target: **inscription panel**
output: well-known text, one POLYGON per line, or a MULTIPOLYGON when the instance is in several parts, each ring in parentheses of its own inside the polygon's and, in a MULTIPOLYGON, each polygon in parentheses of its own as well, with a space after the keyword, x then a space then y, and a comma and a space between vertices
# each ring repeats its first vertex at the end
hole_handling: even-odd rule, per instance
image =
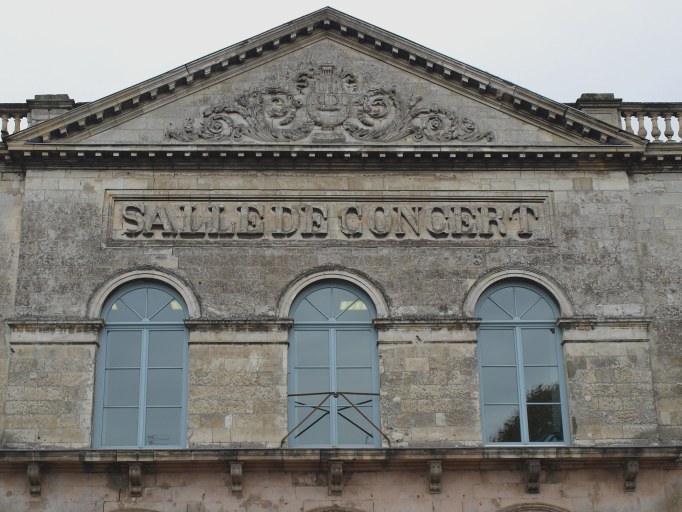
POLYGON ((431 194, 419 197, 396 194, 388 196, 364 196, 360 193, 330 196, 298 195, 265 196, 242 193, 215 193, 185 195, 167 191, 140 192, 108 191, 105 241, 108 245, 223 244, 234 245, 263 243, 270 244, 289 243, 306 245, 323 243, 342 244, 398 244, 406 242, 428 244, 547 244, 552 242, 552 211, 549 193, 524 192, 485 194, 479 193, 431 194))

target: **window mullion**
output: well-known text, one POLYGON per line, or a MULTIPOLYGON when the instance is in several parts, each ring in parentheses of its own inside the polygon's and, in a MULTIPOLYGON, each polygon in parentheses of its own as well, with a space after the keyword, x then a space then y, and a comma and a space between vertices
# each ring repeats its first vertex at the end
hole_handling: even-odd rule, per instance
POLYGON ((517 362, 517 379, 518 387, 519 415, 521 435, 521 440, 523 444, 529 444, 528 420, 525 393, 525 369, 522 351, 521 328, 519 325, 514 328, 515 347, 517 362))
POLYGON ((148 375, 148 351, 149 329, 142 329, 142 341, 140 367, 140 387, 138 421, 138 446, 145 446, 146 414, 146 395, 148 375))
MULTIPOLYGON (((330 328, 329 330, 330 384, 331 387, 330 392, 338 391, 337 376, 336 340, 336 328, 330 328)), ((331 442, 332 446, 338 446, 338 427, 337 423, 338 419, 338 398, 332 395, 329 400, 330 410, 331 442)))

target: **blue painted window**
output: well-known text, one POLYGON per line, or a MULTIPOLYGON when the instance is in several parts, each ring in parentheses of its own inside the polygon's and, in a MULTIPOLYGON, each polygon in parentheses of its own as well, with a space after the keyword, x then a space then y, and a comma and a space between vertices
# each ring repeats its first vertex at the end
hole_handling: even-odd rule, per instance
POLYGON ((524 282, 503 282, 486 291, 477 304, 477 316, 482 317, 478 333, 478 353, 481 389, 481 400, 484 443, 489 444, 566 444, 568 433, 567 425, 566 388, 563 367, 560 333, 556 321, 560 311, 553 299, 542 289, 524 282))
POLYGON ((187 313, 187 308, 181 297, 173 289, 153 283, 145 282, 124 286, 109 298, 103 308, 104 326, 101 333, 97 367, 97 389, 94 440, 95 447, 185 447, 186 425, 188 333, 184 323, 187 313))
POLYGON ((289 411, 290 445, 298 447, 355 447, 380 446, 380 435, 375 426, 379 426, 378 373, 376 335, 372 322, 375 316, 374 306, 368 297, 358 289, 338 282, 325 282, 308 288, 293 302, 291 315, 295 321, 290 337, 289 372, 289 411))

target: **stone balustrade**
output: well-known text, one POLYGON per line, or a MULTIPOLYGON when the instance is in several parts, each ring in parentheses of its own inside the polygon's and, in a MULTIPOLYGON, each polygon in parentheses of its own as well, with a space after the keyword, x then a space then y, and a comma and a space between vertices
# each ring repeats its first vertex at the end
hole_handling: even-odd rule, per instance
POLYGON ((621 128, 655 143, 671 142, 676 143, 682 142, 682 127, 680 120, 682 113, 682 103, 649 103, 623 102, 618 109, 621 119, 621 128))
POLYGON ((28 115, 30 112, 30 106, 26 103, 0 103, 0 141, 4 140, 9 135, 17 132, 22 129, 22 120, 25 128, 28 124, 28 115))

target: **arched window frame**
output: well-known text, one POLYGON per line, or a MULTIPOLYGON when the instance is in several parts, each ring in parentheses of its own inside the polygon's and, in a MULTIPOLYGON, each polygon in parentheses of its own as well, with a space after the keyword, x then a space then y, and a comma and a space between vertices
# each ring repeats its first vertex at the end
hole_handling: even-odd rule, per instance
MULTIPOLYGON (((331 447, 351 448, 356 447, 381 447, 381 434, 378 430, 374 432, 372 445, 364 444, 339 444, 338 439, 338 424, 333 419, 337 418, 335 409, 338 404, 338 397, 330 397, 330 415, 331 439, 329 444, 300 444, 296 441, 298 431, 295 410, 295 397, 290 396, 297 392, 296 351, 295 337, 297 332, 330 329, 329 362, 332 382, 331 387, 336 380, 335 373, 338 369, 335 359, 334 350, 336 342, 334 331, 341 326, 345 330, 363 330, 369 333, 370 339, 370 359, 369 364, 371 371, 372 414, 369 419, 379 428, 380 423, 378 353, 376 328, 372 325, 377 316, 376 306, 368 294, 363 290, 353 284, 334 279, 316 281, 316 282, 299 291, 298 295, 292 300, 289 315, 295 321, 289 333, 288 376, 288 387, 289 395, 288 406, 289 430, 290 434, 288 438, 290 447, 320 448, 331 447), (368 306, 370 322, 334 322, 297 321, 296 316, 297 309, 306 298, 315 292, 327 288, 337 288, 351 292, 360 298, 368 306)), ((342 389, 330 389, 325 391, 345 391, 342 389)))
POLYGON ((561 312, 555 298, 543 288, 532 282, 522 279, 508 279, 499 281, 489 287, 479 295, 475 308, 475 315, 481 318, 481 309, 486 300, 492 295, 504 288, 511 287, 522 287, 533 291, 542 297, 552 309, 553 318, 545 320, 524 320, 517 318, 509 320, 493 320, 482 318, 477 331, 477 338, 479 342, 478 368, 481 388, 480 395, 480 402, 483 440, 484 444, 497 446, 506 445, 564 446, 569 444, 570 436, 568 409, 567 387, 560 329, 557 324, 561 312), (563 437, 563 441, 530 441, 524 380, 524 357, 522 345, 521 329, 552 329, 554 333, 553 339, 559 383, 561 418, 563 437), (486 429, 486 414, 485 410, 486 400, 484 387, 483 364, 480 347, 481 331, 510 329, 514 328, 515 363, 517 382, 517 391, 521 436, 521 442, 513 442, 505 441, 501 442, 489 441, 486 429))
POLYGON ((95 401, 95 409, 93 425, 93 447, 98 448, 151 448, 155 449, 172 448, 186 448, 187 424, 189 333, 184 321, 189 315, 188 306, 181 294, 170 286, 160 282, 145 280, 129 281, 111 293, 103 303, 101 314, 104 324, 100 333, 100 340, 96 364, 95 401), (104 405, 106 362, 109 332, 142 331, 140 370, 140 382, 138 400, 138 424, 137 443, 125 446, 104 444, 102 437, 104 422, 104 405), (150 444, 144 442, 144 431, 146 424, 146 389, 150 367, 148 360, 149 335, 152 331, 156 332, 167 331, 182 331, 182 374, 180 416, 178 443, 162 444, 150 444), (147 319, 134 322, 107 322, 106 317, 113 305, 123 296, 130 292, 139 289, 155 289, 169 294, 182 308, 183 321, 151 321, 147 319))

